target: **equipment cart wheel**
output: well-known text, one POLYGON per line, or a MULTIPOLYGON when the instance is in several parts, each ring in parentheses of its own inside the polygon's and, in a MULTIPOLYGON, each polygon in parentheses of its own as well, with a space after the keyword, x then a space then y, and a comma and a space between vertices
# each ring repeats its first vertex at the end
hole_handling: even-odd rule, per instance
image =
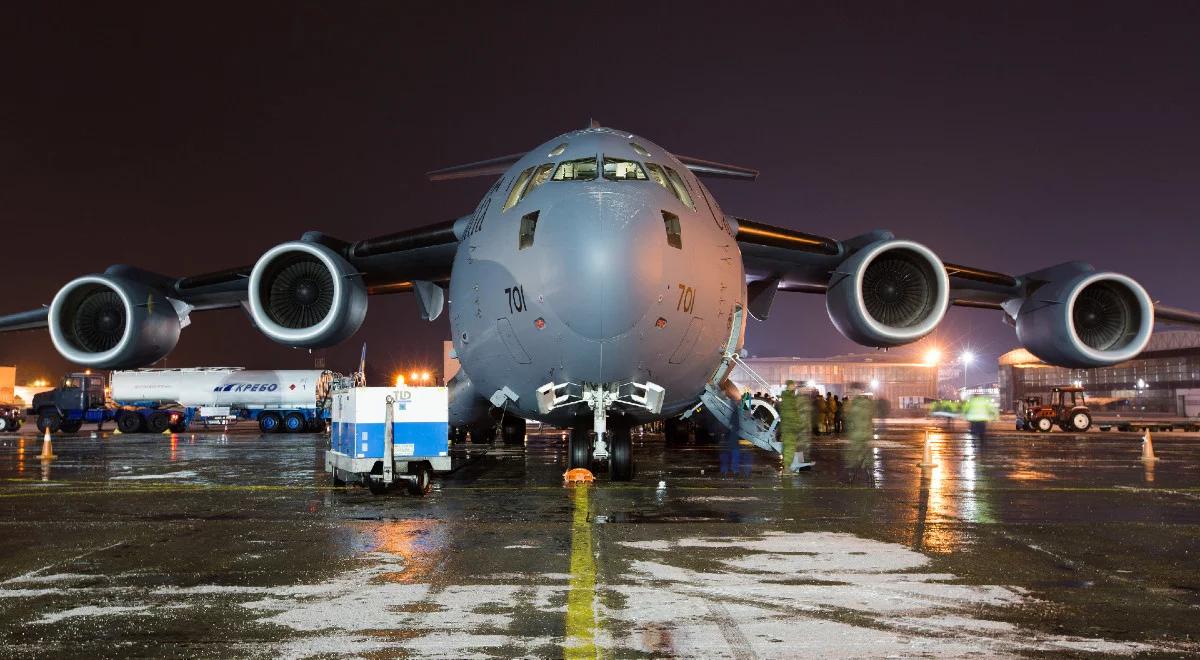
POLYGON ((370 493, 377 496, 382 495, 386 493, 389 485, 382 480, 376 480, 370 475, 366 476, 367 486, 370 493))
POLYGON ((269 412, 259 416, 259 422, 260 430, 264 433, 271 433, 279 431, 282 424, 281 419, 277 413, 269 412))
POLYGON ((407 482, 407 490, 410 495, 421 497, 425 496, 431 489, 432 479, 432 472, 430 468, 427 464, 423 462, 414 466, 410 464, 410 473, 416 478, 407 482))
POLYGON ((136 413, 128 411, 122 411, 117 415, 116 424, 121 433, 137 433, 141 428, 143 422, 141 416, 136 413))
POLYGON ((283 428, 289 433, 296 433, 301 432, 305 429, 306 423, 304 416, 297 412, 291 412, 286 415, 283 420, 283 428))
POLYGON ((169 428, 170 422, 168 415, 163 412, 156 412, 151 414, 147 420, 147 430, 152 433, 161 434, 169 428))
POLYGON ((634 472, 633 465, 631 439, 631 428, 627 426, 616 426, 610 431, 609 464, 610 477, 614 481, 628 481, 632 479, 634 472))
POLYGON ((39 414, 36 424, 39 432, 44 433, 48 428, 52 434, 58 432, 62 423, 61 416, 57 413, 52 412, 39 414))
POLYGON ((82 420, 66 420, 61 423, 60 430, 65 433, 75 433, 81 428, 83 423, 82 420))
POLYGON ((589 429, 576 427, 571 429, 568 445, 569 461, 569 468, 573 469, 578 468, 590 469, 592 457, 592 446, 589 429))

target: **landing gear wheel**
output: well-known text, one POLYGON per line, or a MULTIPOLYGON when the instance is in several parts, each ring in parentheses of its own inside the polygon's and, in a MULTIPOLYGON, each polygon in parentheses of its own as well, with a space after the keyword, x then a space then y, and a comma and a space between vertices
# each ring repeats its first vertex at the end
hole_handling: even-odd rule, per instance
POLYGON ((468 436, 468 428, 459 426, 451 428, 451 439, 456 444, 465 444, 468 436))
POLYGON ((81 428, 83 423, 82 420, 66 420, 61 423, 60 430, 65 433, 75 433, 81 428))
POLYGON ((716 437, 703 423, 698 423, 695 428, 695 433, 696 443, 699 444, 710 445, 716 443, 716 437))
POLYGON ((610 478, 614 481, 630 481, 634 475, 632 454, 631 431, 630 427, 614 427, 609 434, 609 466, 610 478))
POLYGON ((126 411, 122 411, 117 416, 116 422, 118 429, 122 433, 130 434, 139 432, 142 424, 142 417, 136 413, 126 411))
POLYGON ((419 497, 425 496, 431 490, 432 476, 432 472, 427 464, 422 463, 414 467, 410 467, 410 473, 416 478, 407 482, 407 490, 408 494, 419 497))
POLYGON ((506 416, 501 427, 503 441, 506 446, 518 446, 524 444, 526 429, 526 421, 522 418, 514 416, 506 416))
POLYGON ((167 414, 162 412, 157 412, 150 415, 147 421, 147 427, 149 432, 153 433, 160 434, 167 430, 170 424, 169 418, 167 414))
POLYGON ((589 429, 583 428, 572 428, 570 434, 568 445, 568 452, 569 468, 574 469, 579 468, 590 469, 592 457, 592 446, 589 429))
POLYGON ((1052 419, 1048 417, 1040 417, 1035 422, 1035 427, 1040 432, 1046 433, 1051 432, 1054 424, 1052 419))
POLYGON ((258 422, 259 422, 260 430, 264 433, 270 433, 277 432, 281 426, 281 419, 277 413, 265 413, 260 416, 258 422))
POLYGON ((62 423, 61 415, 53 413, 43 413, 38 416, 36 424, 39 432, 44 433, 47 429, 52 433, 58 432, 62 423))
POLYGON ((1078 412, 1071 416, 1071 425, 1073 431, 1080 432, 1088 431, 1092 423, 1090 415, 1085 412, 1078 412))
POLYGON ((283 420, 283 429, 289 433, 296 433, 301 432, 305 429, 306 423, 304 416, 296 412, 291 412, 286 415, 283 420))

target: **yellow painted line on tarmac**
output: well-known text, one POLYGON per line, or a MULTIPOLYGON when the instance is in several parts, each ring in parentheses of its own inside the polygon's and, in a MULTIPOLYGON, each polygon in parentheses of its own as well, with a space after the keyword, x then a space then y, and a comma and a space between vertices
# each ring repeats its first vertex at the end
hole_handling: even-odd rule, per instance
POLYGON ((584 484, 575 485, 569 589, 567 601, 565 659, 594 658, 598 656, 595 641, 595 633, 597 625, 595 603, 596 570, 592 546, 592 530, 588 519, 590 487, 584 484))

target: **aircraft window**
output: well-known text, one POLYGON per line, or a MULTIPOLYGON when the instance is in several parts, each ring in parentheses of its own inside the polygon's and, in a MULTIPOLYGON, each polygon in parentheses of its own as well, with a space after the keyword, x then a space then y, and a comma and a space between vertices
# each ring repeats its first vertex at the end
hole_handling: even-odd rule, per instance
POLYGON ((669 167, 664 167, 665 170, 677 197, 686 205, 690 208, 694 210, 695 206, 693 201, 683 180, 677 172, 669 167))
POLYGON ((548 153, 548 157, 555 157, 560 155, 564 152, 568 145, 567 143, 561 143, 548 153))
POLYGON ((673 189, 668 181, 667 176, 662 167, 654 163, 646 163, 646 168, 649 172, 650 178, 656 183, 666 189, 674 193, 673 189))
POLYGON ((631 180, 646 180, 647 176, 641 165, 634 161, 611 158, 605 155, 604 159, 603 174, 605 179, 614 181, 631 180))
POLYGON ((532 246, 534 242, 536 227, 540 211, 534 211, 525 215, 521 219, 519 238, 519 251, 532 246))
POLYGON ((507 210, 519 202, 525 187, 529 179, 535 168, 531 167, 522 172, 517 178, 513 186, 510 191, 506 201, 502 209, 502 212, 507 210))
POLYGON ((596 179, 597 171, 597 163, 595 157, 565 161, 560 163, 553 176, 553 180, 558 181, 591 181, 596 179))
POLYGON ((667 211, 661 211, 664 221, 668 245, 678 249, 682 249, 681 230, 681 224, 678 216, 667 211))
POLYGON ((651 155, 646 149, 637 143, 631 141, 630 145, 637 154, 643 157, 649 158, 651 155))
POLYGON ((522 200, 534 189, 546 182, 549 179, 554 166, 551 162, 537 167, 530 177, 528 182, 517 200, 518 202, 522 200))

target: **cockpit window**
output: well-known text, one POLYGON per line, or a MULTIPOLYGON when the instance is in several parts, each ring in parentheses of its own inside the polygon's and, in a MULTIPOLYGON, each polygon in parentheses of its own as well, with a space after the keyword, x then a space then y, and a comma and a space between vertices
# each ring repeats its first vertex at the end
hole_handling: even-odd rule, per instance
POLYGON ((596 179, 597 173, 597 161, 595 157, 565 161, 559 164, 553 176, 553 181, 591 181, 596 179))
POLYGON ((605 179, 614 181, 633 180, 646 180, 647 176, 641 165, 635 161, 613 158, 604 156, 603 175, 605 179))
POLYGON ((552 162, 526 169, 517 177, 502 209, 503 212, 514 206, 522 200, 533 190, 547 181, 554 166, 552 162))
POLYGON ((555 157, 560 155, 564 152, 568 145, 568 144, 564 142, 558 145, 552 150, 548 154, 549 157, 555 157))
POLYGON ((537 167, 530 177, 528 182, 518 201, 526 196, 536 188, 549 180, 551 173, 554 167, 553 163, 548 163, 537 167))
POLYGON ((643 157, 649 158, 651 155, 644 147, 639 144, 635 142, 631 142, 630 145, 635 152, 639 155, 643 157))
POLYGON ((510 191, 502 210, 505 211, 517 204, 520 199, 526 185, 535 168, 531 167, 521 172, 516 179, 510 191))
POLYGON ((671 168, 653 163, 646 163, 646 167, 649 172, 651 180, 673 193, 679 200, 690 208, 694 210, 695 206, 684 182, 677 172, 671 168))

